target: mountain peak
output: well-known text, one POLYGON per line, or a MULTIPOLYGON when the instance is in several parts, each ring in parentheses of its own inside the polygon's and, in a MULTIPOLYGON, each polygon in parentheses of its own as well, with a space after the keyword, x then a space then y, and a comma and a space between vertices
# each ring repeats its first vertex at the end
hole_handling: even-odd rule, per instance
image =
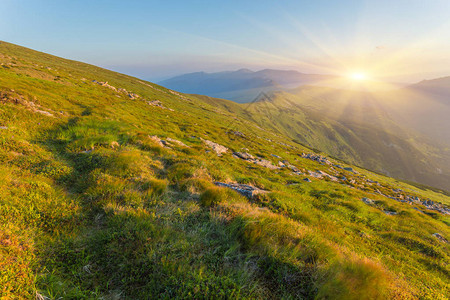
POLYGON ((236 73, 255 73, 255 72, 247 68, 242 68, 238 70, 237 69, 236 73))

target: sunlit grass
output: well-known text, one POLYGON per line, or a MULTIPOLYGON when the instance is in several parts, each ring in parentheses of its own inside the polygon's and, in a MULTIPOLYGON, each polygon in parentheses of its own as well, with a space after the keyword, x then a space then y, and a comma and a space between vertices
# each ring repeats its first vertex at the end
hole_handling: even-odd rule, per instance
MULTIPOLYGON (((232 114, 193 97, 180 99, 158 86, 149 87, 132 78, 74 62, 68 62, 19 48, 1 48, 12 56, 18 56, 31 77, 18 75, 9 69, 0 69, 0 89, 13 89, 39 101, 43 106, 67 112, 56 119, 38 115, 14 103, 2 104, 1 115, 9 129, 0 131, 0 239, 1 293, 10 298, 33 298, 37 293, 50 298, 86 299, 119 298, 141 299, 153 295, 163 298, 321 298, 338 297, 345 299, 410 298, 439 299, 447 295, 447 275, 448 245, 440 242, 431 235, 438 232, 448 237, 449 232, 443 216, 420 213, 408 205, 374 194, 374 187, 368 185, 365 192, 351 185, 313 179, 309 184, 287 169, 271 170, 233 158, 230 153, 219 157, 197 137, 208 139, 229 147, 230 151, 246 151, 278 163, 273 154, 279 155, 302 169, 328 171, 328 167, 299 157, 298 153, 313 151, 297 145, 293 148, 278 144, 289 140, 245 121, 236 121, 232 114), (104 80, 150 99, 157 98, 176 111, 161 110, 138 101, 117 97, 112 91, 90 83, 91 79, 104 80), (248 183, 267 190, 267 194, 249 200, 231 189, 214 186, 214 181, 248 183), (187 144, 190 148, 161 146, 151 139, 151 135, 174 138, 187 144), (231 121, 247 138, 225 134, 231 121), (66 83, 60 84, 42 74, 56 72, 66 83), (362 196, 373 198, 375 204, 371 207, 361 201, 362 196), (35 65, 50 65, 52 70, 42 68, 36 76, 35 65), (387 216, 382 209, 395 210, 398 216, 387 216)), ((358 168, 359 172, 383 184, 382 191, 388 194, 390 186, 407 189, 421 196, 448 201, 448 197, 433 191, 420 189, 358 168)), ((349 180, 359 177, 348 173, 349 180)))

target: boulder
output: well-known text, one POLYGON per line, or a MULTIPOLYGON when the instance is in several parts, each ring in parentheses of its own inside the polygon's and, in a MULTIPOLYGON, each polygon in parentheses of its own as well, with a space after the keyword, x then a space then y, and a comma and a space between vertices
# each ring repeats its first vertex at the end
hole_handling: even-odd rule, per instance
POLYGON ((245 160, 254 160, 255 158, 250 154, 246 152, 234 152, 233 154, 238 157, 245 160))
POLYGON ((228 151, 228 148, 226 147, 211 141, 202 139, 204 143, 214 151, 215 151, 218 156, 220 156, 228 151))
POLYGON ((157 136, 155 135, 151 136, 148 137, 160 146, 163 147, 165 147, 166 144, 165 141, 164 141, 157 136))
POLYGON ((238 192, 244 196, 250 199, 253 199, 256 195, 261 194, 269 192, 268 191, 260 189, 256 187, 248 185, 236 183, 232 183, 214 182, 215 185, 230 188, 238 192))
POLYGON ((435 237, 439 240, 439 241, 444 243, 448 243, 448 241, 445 237, 438 233, 435 233, 431 235, 435 237))
POLYGON ((350 172, 357 174, 358 172, 353 169, 354 168, 348 167, 344 167, 343 169, 350 172))
POLYGON ((171 138, 167 138, 166 141, 173 144, 176 144, 182 147, 188 147, 189 149, 189 146, 188 146, 182 142, 178 140, 171 138))
POLYGON ((391 216, 397 215, 398 213, 394 211, 384 211, 385 214, 391 216))
POLYGON ((274 165, 273 165, 271 161, 263 159, 255 159, 253 162, 258 165, 274 170, 274 169, 278 169, 280 168, 274 165))
POLYGON ((373 205, 374 203, 374 201, 366 197, 363 197, 361 200, 365 203, 369 205, 373 205))

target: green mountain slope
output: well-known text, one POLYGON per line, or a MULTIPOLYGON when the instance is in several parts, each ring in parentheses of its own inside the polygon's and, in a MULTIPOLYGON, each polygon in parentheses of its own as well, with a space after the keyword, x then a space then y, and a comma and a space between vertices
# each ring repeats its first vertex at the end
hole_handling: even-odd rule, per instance
POLYGON ((449 227, 448 212, 449 196, 437 191, 417 187, 315 154, 311 150, 290 142, 285 135, 262 128, 246 118, 247 110, 237 105, 199 96, 184 95, 138 79, 85 64, 59 58, 0 41, 0 292, 2 298, 100 299, 205 298, 396 299, 443 299, 448 295, 449 227))
POLYGON ((287 92, 262 93, 257 102, 242 105, 238 110, 233 106, 234 111, 256 122, 261 126, 291 137, 295 141, 320 150, 351 163, 392 176, 450 190, 450 147, 445 144, 445 140, 426 136, 427 132, 421 133, 415 130, 434 116, 436 120, 429 122, 443 125, 435 110, 425 119, 426 108, 419 110, 420 102, 412 103, 414 99, 398 92, 391 94, 385 93, 376 95, 366 92, 348 91, 322 87, 303 87, 287 92), (410 107, 413 115, 408 115, 405 107, 410 107), (423 117, 417 117, 421 110, 423 117), (402 121, 407 118, 410 122, 402 121), (410 125, 413 121, 417 125, 410 125))

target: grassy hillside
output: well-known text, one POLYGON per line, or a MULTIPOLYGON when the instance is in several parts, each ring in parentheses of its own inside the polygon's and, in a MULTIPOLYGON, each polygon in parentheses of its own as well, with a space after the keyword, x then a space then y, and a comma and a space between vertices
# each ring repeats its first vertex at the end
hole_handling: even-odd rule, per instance
POLYGON ((27 299, 48 297, 52 299, 242 298, 359 299, 445 299, 449 292, 449 220, 446 211, 450 197, 438 192, 410 185, 328 158, 315 156, 311 150, 290 142, 284 135, 266 130, 234 113, 212 99, 179 94, 148 82, 88 65, 55 57, 10 44, 0 42, 0 294, 2 299, 18 298, 27 299), (246 184, 240 188, 256 189, 255 195, 248 198, 223 184, 246 184))
MULTIPOLYGON (((377 95, 364 92, 340 90, 323 87, 303 87, 289 92, 278 92, 262 94, 257 102, 240 105, 239 107, 233 106, 222 100, 215 100, 222 106, 251 120, 263 127, 287 136, 300 143, 320 150, 351 163, 395 177, 418 182, 450 191, 450 149, 443 139, 434 139, 434 135, 429 136, 416 131, 418 124, 430 123, 425 128, 440 128, 440 132, 445 132, 442 119, 434 112, 426 113, 426 108, 419 110, 420 102, 428 108, 430 107, 424 99, 420 101, 401 93, 377 95), (424 117, 419 117, 421 111, 424 117)), ((440 115, 445 114, 445 110, 441 109, 440 115)))

